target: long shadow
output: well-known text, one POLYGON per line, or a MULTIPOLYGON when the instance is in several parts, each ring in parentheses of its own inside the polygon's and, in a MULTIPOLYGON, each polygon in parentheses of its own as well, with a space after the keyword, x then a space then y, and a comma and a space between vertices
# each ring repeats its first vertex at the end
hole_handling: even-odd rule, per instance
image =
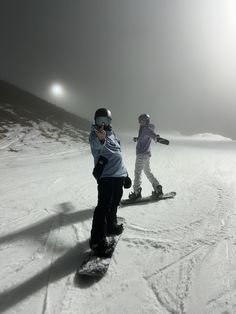
POLYGON ((16 238, 18 240, 21 238, 36 236, 48 232, 48 230, 53 230, 58 227, 54 222, 57 218, 60 222, 60 227, 70 225, 77 222, 81 222, 91 218, 93 214, 93 208, 86 209, 71 213, 72 208, 74 211, 73 204, 66 202, 68 203, 63 203, 59 205, 61 211, 55 215, 51 216, 31 225, 1 237, 0 238, 0 244, 4 242, 10 241, 16 238))
MULTIPOLYGON (((81 263, 83 259, 85 251, 88 247, 88 239, 78 244, 43 270, 31 278, 18 285, 7 290, 0 294, 0 312, 6 311, 8 309, 14 306, 18 303, 39 290, 44 287, 46 287, 51 283, 56 281, 72 273, 76 272, 76 270, 81 263)), ((80 282, 80 286, 85 286, 87 283, 80 282)), ((88 283, 92 285, 92 282, 88 283)))
MULTIPOLYGON (((39 273, 20 284, 5 291, 0 294, 0 312, 5 311, 39 290, 44 287, 47 287, 51 283, 56 281, 76 271, 83 260, 89 246, 87 240, 79 243, 76 246, 60 257, 39 273)), ((67 202, 59 205, 60 209, 59 213, 32 225, 30 227, 24 228, 0 238, 0 242, 9 241, 15 238, 34 237, 40 234, 50 231, 59 227, 68 225, 86 220, 91 218, 93 214, 93 209, 87 209, 71 213, 74 209, 72 204, 67 202), (59 224, 54 223, 56 219, 59 219, 59 224)), ((97 281, 94 280, 86 280, 82 278, 77 278, 75 275, 74 283, 82 288, 85 288, 97 281)), ((49 241, 47 245, 51 245, 49 241)))

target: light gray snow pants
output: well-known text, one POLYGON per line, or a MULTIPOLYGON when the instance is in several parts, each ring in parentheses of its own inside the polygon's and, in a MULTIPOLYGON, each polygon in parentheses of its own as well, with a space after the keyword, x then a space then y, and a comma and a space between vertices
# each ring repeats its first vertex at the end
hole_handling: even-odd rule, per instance
POLYGON ((159 181, 155 178, 151 171, 150 166, 150 156, 147 154, 140 154, 136 155, 135 169, 134 172, 134 180, 133 189, 136 194, 141 186, 142 180, 141 181, 142 174, 142 170, 143 170, 147 178, 150 181, 155 191, 158 184, 159 186, 159 181))

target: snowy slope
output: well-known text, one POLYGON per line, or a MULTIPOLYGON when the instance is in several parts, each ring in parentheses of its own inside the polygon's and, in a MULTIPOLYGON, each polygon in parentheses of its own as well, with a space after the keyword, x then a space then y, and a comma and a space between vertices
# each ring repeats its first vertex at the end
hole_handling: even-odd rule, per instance
MULTIPOLYGON (((232 141, 222 139, 199 140, 170 137, 170 146, 152 143, 152 170, 158 177, 166 192, 173 190, 177 192, 177 198, 150 204, 119 208, 119 215, 125 217, 127 226, 118 245, 106 276, 99 281, 82 279, 76 280, 75 273, 87 249, 93 211, 97 199, 96 183, 91 174, 93 163, 87 143, 83 141, 75 142, 68 139, 65 143, 51 140, 45 144, 45 138, 39 135, 36 127, 21 140, 20 130, 0 141, 0 231, 0 313, 45 313, 49 314, 100 313, 114 314, 127 313, 187 313, 192 314, 207 313, 236 313, 236 275, 235 271, 236 255, 236 144, 232 141), (15 150, 9 150, 9 143, 15 140, 15 150)), ((131 177, 133 177, 135 154, 135 144, 130 140, 135 134, 121 136, 124 159, 131 177)), ((145 177, 143 183, 143 194, 149 194, 152 188, 145 177)), ((124 190, 124 198, 130 191, 124 190)))

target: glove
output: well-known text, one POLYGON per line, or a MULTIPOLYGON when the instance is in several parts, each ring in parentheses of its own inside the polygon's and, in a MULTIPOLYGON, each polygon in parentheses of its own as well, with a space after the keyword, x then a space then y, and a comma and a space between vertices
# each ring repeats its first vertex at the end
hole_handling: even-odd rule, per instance
POLYGON ((104 167, 108 161, 108 159, 103 156, 99 156, 99 158, 94 168, 92 173, 96 180, 98 180, 102 174, 104 167))
POLYGON ((129 189, 132 185, 132 181, 128 175, 124 178, 124 187, 125 189, 129 189))
POLYGON ((165 145, 169 145, 169 140, 162 138, 159 136, 160 137, 156 137, 156 142, 158 142, 165 145))
POLYGON ((133 137, 133 141, 136 142, 137 142, 138 138, 139 137, 133 137))

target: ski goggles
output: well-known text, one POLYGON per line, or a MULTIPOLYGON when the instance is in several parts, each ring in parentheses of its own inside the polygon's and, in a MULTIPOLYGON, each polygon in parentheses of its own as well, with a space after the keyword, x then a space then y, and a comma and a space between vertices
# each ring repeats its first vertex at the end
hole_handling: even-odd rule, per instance
POLYGON ((111 118, 106 116, 98 116, 100 117, 96 117, 95 122, 96 125, 100 127, 100 126, 104 125, 107 126, 111 124, 111 118))

